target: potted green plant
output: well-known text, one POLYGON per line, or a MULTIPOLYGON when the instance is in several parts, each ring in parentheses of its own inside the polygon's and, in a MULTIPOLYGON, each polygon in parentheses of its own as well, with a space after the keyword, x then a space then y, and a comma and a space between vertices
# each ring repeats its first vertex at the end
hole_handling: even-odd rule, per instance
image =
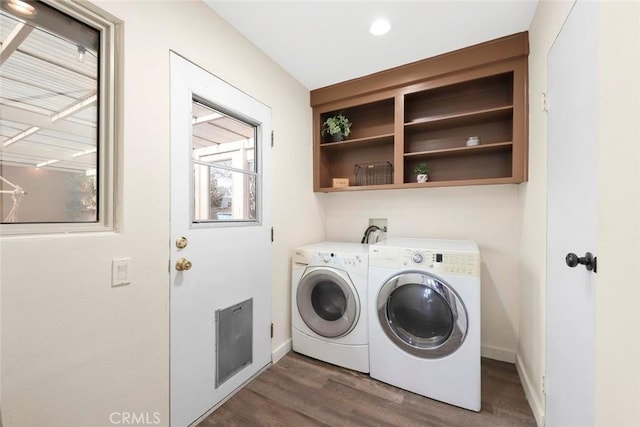
POLYGON ((352 123, 343 113, 338 113, 338 114, 328 117, 322 125, 321 136, 331 141, 341 141, 349 136, 352 123))
POLYGON ((414 171, 417 175, 417 182, 420 183, 424 183, 428 181, 428 176, 429 170, 426 165, 425 163, 420 163, 414 170, 414 171))

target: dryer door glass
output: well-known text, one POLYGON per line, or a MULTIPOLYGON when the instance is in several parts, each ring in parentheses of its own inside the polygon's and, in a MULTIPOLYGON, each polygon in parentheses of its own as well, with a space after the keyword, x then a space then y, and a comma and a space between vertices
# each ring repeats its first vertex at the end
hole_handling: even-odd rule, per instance
POLYGON ((296 297, 298 310, 302 319, 311 330, 323 337, 334 338, 344 336, 356 326, 360 311, 357 294, 347 274, 330 268, 314 267, 308 269, 300 280, 296 297))
POLYGON ((409 353, 422 358, 440 358, 455 352, 463 343, 468 328, 466 310, 457 293, 442 280, 427 273, 412 272, 399 274, 391 278, 382 286, 377 299, 378 318, 385 333, 398 347, 409 353))
POLYGON ((431 288, 415 284, 411 284, 397 289, 391 293, 387 305, 387 312, 390 326, 399 337, 408 344, 421 348, 430 348, 440 345, 446 341, 452 333, 454 325, 454 319, 452 308, 444 298, 431 288))

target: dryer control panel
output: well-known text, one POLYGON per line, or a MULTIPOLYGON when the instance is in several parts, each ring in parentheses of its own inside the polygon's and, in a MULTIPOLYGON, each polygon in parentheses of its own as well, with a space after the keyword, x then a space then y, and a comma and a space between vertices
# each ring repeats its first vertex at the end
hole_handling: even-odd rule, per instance
POLYGON ((379 246, 374 245, 370 247, 369 261, 370 266, 374 267, 395 268, 418 268, 437 273, 444 274, 479 277, 480 275, 480 252, 436 250, 409 248, 403 248, 379 246))

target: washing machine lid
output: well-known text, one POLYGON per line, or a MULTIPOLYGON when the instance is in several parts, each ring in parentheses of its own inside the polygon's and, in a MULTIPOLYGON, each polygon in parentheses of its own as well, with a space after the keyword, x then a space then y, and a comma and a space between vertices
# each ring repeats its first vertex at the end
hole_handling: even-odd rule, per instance
POLYGON ((442 279, 423 271, 409 271, 395 275, 385 282, 378 293, 376 306, 380 325, 385 334, 400 348, 408 353, 421 358, 432 359, 445 357, 460 348, 466 338, 468 329, 468 318, 466 309, 459 295, 442 279))
POLYGON ((358 294, 347 272, 333 268, 318 266, 307 268, 299 281, 296 296, 296 305, 301 318, 310 329, 320 336, 330 338, 337 338, 348 334, 357 324, 360 314, 360 306, 358 294))

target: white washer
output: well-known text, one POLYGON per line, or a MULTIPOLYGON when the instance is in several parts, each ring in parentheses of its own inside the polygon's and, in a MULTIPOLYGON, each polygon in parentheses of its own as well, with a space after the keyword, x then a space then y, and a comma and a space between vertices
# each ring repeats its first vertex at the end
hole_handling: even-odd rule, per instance
POLYGON ((480 254, 476 243, 469 241, 412 239, 390 239, 370 246, 369 265, 369 341, 371 377, 418 394, 474 411, 481 410, 481 368, 480 343, 481 331, 480 254))
POLYGON ((363 244, 339 242, 322 242, 294 249, 292 253, 292 345, 294 351, 333 364, 365 373, 369 372, 367 304, 368 245, 363 244))

